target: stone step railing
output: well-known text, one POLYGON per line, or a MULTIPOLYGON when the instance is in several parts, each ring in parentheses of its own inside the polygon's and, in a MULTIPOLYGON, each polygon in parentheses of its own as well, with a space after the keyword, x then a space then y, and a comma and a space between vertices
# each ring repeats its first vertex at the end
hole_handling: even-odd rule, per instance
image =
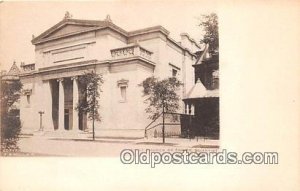
POLYGON ((111 51, 111 55, 113 59, 130 58, 128 57, 140 56, 149 60, 151 60, 152 52, 145 49, 138 45, 131 45, 133 46, 129 46, 121 48, 112 49, 111 51))

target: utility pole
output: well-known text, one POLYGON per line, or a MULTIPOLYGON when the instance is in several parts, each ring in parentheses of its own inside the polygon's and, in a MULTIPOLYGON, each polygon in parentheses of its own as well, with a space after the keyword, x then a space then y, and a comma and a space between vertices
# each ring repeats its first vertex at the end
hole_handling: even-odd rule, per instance
POLYGON ((39 131, 43 131, 42 120, 42 116, 44 113, 44 111, 40 111, 38 112, 40 115, 40 127, 39 131))

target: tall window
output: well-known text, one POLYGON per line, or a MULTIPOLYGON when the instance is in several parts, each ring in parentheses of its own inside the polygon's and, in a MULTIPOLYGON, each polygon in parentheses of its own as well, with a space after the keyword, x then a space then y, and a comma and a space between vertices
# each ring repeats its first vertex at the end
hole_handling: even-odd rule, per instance
POLYGON ((126 91, 127 87, 126 86, 122 86, 120 87, 121 93, 121 100, 119 101, 125 102, 126 100, 126 91))
POLYGON ((26 106, 26 107, 30 107, 31 101, 31 90, 27 89, 25 89, 26 87, 23 89, 23 93, 22 91, 23 95, 27 98, 25 98, 26 102, 25 100, 26 106))
POLYGON ((27 101, 27 105, 30 105, 30 94, 28 94, 26 95, 27 101))
POLYGON ((178 71, 176 69, 172 69, 172 77, 177 77, 177 75, 178 71))
POLYGON ((171 63, 169 63, 170 71, 169 69, 171 77, 175 77, 178 78, 180 74, 180 68, 175 65, 171 63))
POLYGON ((120 102, 122 103, 127 101, 127 94, 128 80, 122 79, 118 81, 117 84, 120 92, 120 96, 119 101, 120 102))

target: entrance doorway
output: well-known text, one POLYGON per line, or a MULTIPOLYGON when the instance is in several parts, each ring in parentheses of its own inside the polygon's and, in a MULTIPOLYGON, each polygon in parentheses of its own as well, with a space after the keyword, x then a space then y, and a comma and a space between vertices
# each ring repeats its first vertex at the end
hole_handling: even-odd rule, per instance
POLYGON ((64 129, 66 130, 70 130, 69 115, 69 109, 65 109, 64 112, 64 129))
MULTIPOLYGON (((60 128, 59 125, 59 93, 63 93, 64 95, 64 127, 62 127, 66 130, 73 130, 73 102, 77 103, 79 101, 73 100, 73 82, 70 77, 66 77, 63 81, 63 92, 59 92, 59 82, 55 79, 51 79, 50 82, 52 101, 52 118, 54 129, 54 130, 58 130, 60 128)), ((87 115, 85 114, 77 114, 77 111, 76 113, 74 113, 78 115, 78 124, 76 125, 80 126, 75 128, 78 128, 83 131, 87 129, 87 115)), ((85 99, 86 99, 86 95, 82 93, 82 89, 86 89, 86 87, 79 83, 78 84, 78 90, 79 88, 78 94, 80 100, 85 99)))

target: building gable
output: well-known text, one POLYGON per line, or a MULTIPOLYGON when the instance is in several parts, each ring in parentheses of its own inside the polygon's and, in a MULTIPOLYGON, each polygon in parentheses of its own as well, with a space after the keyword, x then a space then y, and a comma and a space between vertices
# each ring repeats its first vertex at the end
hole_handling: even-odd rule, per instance
POLYGON ((13 63, 13 64, 9 71, 6 75, 17 76, 20 74, 20 70, 16 64, 17 63, 13 63))
POLYGON ((49 40, 74 34, 80 33, 92 30, 98 29, 98 28, 107 26, 106 22, 104 21, 81 20, 80 20, 74 19, 65 19, 63 20, 52 27, 33 39, 31 43, 36 44, 49 40))
POLYGON ((90 29, 94 29, 96 27, 92 26, 87 26, 71 24, 67 24, 63 26, 44 37, 45 38, 50 38, 62 36, 75 33, 82 32, 90 29))

